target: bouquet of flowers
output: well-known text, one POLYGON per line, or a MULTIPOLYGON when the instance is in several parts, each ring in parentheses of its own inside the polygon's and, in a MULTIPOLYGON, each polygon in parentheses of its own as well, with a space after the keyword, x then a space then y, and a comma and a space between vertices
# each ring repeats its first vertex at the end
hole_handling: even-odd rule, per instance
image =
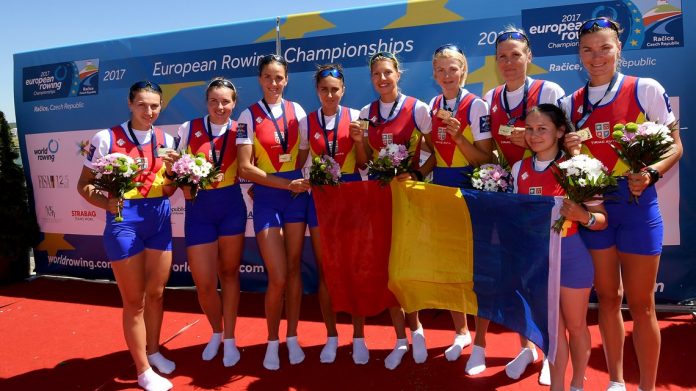
MULTIPOLYGON (((616 180, 609 171, 599 160, 583 154, 580 154, 560 163, 553 162, 553 173, 561 187, 564 189, 567 198, 577 203, 581 203, 602 198, 597 196, 604 194, 612 188, 616 186, 616 180)), ((562 216, 554 222, 553 228, 556 232, 560 232, 566 220, 565 217, 562 216)))
POLYGON ((183 153, 180 157, 172 166, 172 170, 175 176, 174 182, 179 186, 191 186, 191 196, 195 199, 197 191, 221 180, 219 168, 215 167, 206 159, 205 154, 201 153, 195 155, 183 153))
MULTIPOLYGON (((92 170, 94 177, 91 182, 96 190, 108 192, 109 197, 123 198, 124 194, 133 189, 142 186, 142 182, 137 182, 135 179, 142 171, 133 158, 124 154, 118 153, 112 153, 99 158, 94 163, 94 169, 92 170)), ((114 221, 119 222, 123 221, 120 205, 114 221)))
MULTIPOLYGON (((631 173, 637 173, 646 167, 665 159, 670 151, 674 142, 670 130, 667 126, 651 122, 645 122, 639 125, 631 122, 624 124, 615 124, 612 136, 619 146, 611 144, 612 148, 615 150, 619 157, 629 165, 631 173)), ((637 203, 637 197, 633 195, 633 201, 637 203)))
POLYGON ((327 155, 320 156, 316 156, 312 161, 309 174, 309 178, 311 185, 338 185, 342 174, 340 169, 340 165, 331 157, 327 155))
POLYGON ((471 185, 476 189, 491 192, 510 192, 513 190, 512 181, 510 170, 505 168, 502 164, 483 164, 482 166, 476 167, 471 175, 471 185))
POLYGON ((376 178, 384 185, 388 184, 394 177, 400 174, 408 172, 410 168, 413 155, 408 150, 408 145, 394 144, 389 144, 380 150, 377 158, 373 161, 368 162, 368 175, 376 178))

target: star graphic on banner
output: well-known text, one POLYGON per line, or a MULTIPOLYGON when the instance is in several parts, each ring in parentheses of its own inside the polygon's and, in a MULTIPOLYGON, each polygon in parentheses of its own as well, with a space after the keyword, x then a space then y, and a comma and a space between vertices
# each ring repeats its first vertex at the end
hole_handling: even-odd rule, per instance
POLYGON ((633 40, 630 42, 631 46, 638 46, 638 42, 637 40, 633 40))
MULTIPOLYGON (((319 12, 312 12, 310 13, 296 14, 287 16, 286 20, 280 25, 280 34, 282 38, 289 39, 302 38, 305 34, 317 31, 335 28, 335 25, 322 17, 319 12)), ((275 27, 259 38, 254 42, 261 42, 275 39, 276 33, 275 27)))
POLYGON ((434 24, 463 20, 462 16, 445 8, 446 0, 423 1, 413 0, 409 0, 407 4, 406 14, 400 17, 384 27, 386 29, 434 24))
POLYGON ((635 22, 640 22, 641 20, 641 18, 635 18, 635 22))
MULTIPOLYGON (((494 55, 485 57, 484 65, 470 73, 467 79, 467 83, 483 83, 482 93, 484 94, 491 89, 503 83, 504 82, 497 72, 497 67, 494 55)), ((545 69, 532 63, 528 65, 527 74, 530 76, 541 74, 548 73, 545 69)))
POLYGON ((45 251, 51 256, 56 256, 58 251, 63 250, 74 250, 75 248, 68 242, 64 238, 65 234, 59 233, 44 233, 44 238, 42 242, 37 246, 37 250, 41 251, 45 251))
POLYGON ((203 85, 205 85, 205 81, 199 81, 197 82, 176 83, 170 84, 161 84, 160 86, 163 92, 162 97, 162 106, 161 110, 163 111, 174 97, 177 95, 180 90, 187 88, 203 85))
POLYGON ((637 34, 640 34, 641 32, 641 30, 640 29, 636 29, 633 31, 637 34))

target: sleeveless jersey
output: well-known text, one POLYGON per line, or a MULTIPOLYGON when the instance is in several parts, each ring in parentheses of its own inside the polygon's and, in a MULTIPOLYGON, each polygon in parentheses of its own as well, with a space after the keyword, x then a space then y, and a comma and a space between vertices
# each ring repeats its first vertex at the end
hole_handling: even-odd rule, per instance
MULTIPOLYGON (((453 140, 450 134, 446 130, 446 126, 440 118, 436 115, 438 110, 441 110, 443 95, 439 95, 434 100, 431 108, 432 126, 433 131, 431 134, 436 156, 436 167, 464 167, 469 166, 469 162, 453 140)), ((472 104, 478 97, 472 93, 468 93, 462 97, 454 115, 461 124, 463 130, 462 134, 464 138, 473 144, 474 140, 471 128, 470 113, 472 104)))
MULTIPOLYGON (((490 117, 491 132, 494 139, 500 152, 502 152, 505 158, 511 165, 525 157, 531 156, 531 151, 525 149, 514 144, 505 136, 501 136, 498 132, 501 125, 506 125, 510 120, 505 110, 503 99, 504 84, 495 88, 491 98, 490 117)), ((511 109, 511 117, 518 119, 511 125, 517 127, 525 127, 525 121, 521 119, 522 115, 529 108, 537 105, 539 102, 544 82, 543 80, 533 80, 528 89, 526 107, 522 107, 522 102, 516 107, 511 109)))
MULTIPOLYGON (((419 164, 421 133, 418 128, 415 121, 415 111, 416 99, 412 97, 406 96, 401 108, 394 118, 380 123, 371 123, 368 130, 368 141, 370 146, 373 151, 373 160, 377 159, 379 151, 384 147, 390 144, 399 144, 404 145, 408 144, 408 151, 413 154, 412 161, 412 167, 416 168, 419 164)), ((370 105, 369 114, 369 118, 379 118, 379 99, 370 105)))
MULTIPOLYGON (((628 122, 642 123, 646 121, 646 116, 637 99, 638 77, 624 76, 612 101, 595 109, 589 116, 583 127, 589 129, 593 137, 583 143, 582 152, 599 159, 609 170, 613 171, 613 175, 621 175, 630 168, 620 159, 610 144, 618 145, 612 136, 613 126, 618 123, 624 124, 628 122)), ((573 93, 571 100, 572 115, 571 120, 575 125, 583 116, 584 87, 573 93)))
MULTIPOLYGON (((532 157, 527 157, 522 160, 518 174, 515 180, 517 184, 518 194, 538 195, 547 196, 564 196, 565 192, 554 175, 553 170, 557 170, 552 164, 546 169, 540 172, 535 170, 532 157)), ((563 227, 562 236, 566 237, 574 235, 578 230, 577 222, 566 221, 563 227)), ((567 158, 563 157, 557 160, 557 163, 563 162, 567 158)))
POLYGON ((334 141, 334 136, 336 141, 334 160, 340 165, 342 173, 357 173, 355 147, 349 132, 349 127, 351 120, 350 108, 339 106, 340 122, 334 125, 334 129, 330 132, 326 132, 326 138, 319 117, 322 113, 318 110, 307 115, 309 145, 312 157, 323 155, 329 155, 334 141), (327 139, 329 144, 327 146, 327 139))
MULTIPOLYGON (((299 122, 296 117, 293 103, 289 101, 283 100, 282 103, 284 110, 288 128, 287 137, 287 151, 283 151, 282 145, 272 118, 267 114, 258 102, 248 108, 251 113, 254 129, 254 156, 257 167, 268 173, 272 173, 293 171, 301 168, 303 162, 298 162, 299 144, 299 122), (284 162, 280 162, 280 156, 287 153, 291 155, 291 161, 284 162)), ((276 123, 281 132, 282 137, 285 137, 283 131, 283 117, 276 119, 276 123)))
POLYGON ((129 156, 133 158, 144 171, 134 179, 144 185, 131 190, 124 194, 124 199, 157 198, 163 196, 164 177, 165 167, 161 158, 156 156, 156 150, 158 147, 155 142, 165 145, 165 136, 163 131, 159 128, 155 127, 153 130, 153 137, 148 144, 141 144, 142 151, 138 148, 136 144, 130 140, 121 125, 110 128, 111 138, 110 153, 121 153, 129 156))
MULTIPOLYGON (((221 188, 233 185, 238 182, 237 175, 237 149, 235 144, 237 124, 236 121, 230 121, 226 133, 229 133, 223 155, 223 161, 221 162, 220 171, 224 176, 223 181, 212 184, 210 188, 221 188)), ((203 153, 209 162, 214 163, 212 156, 209 137, 206 128, 206 121, 202 118, 198 118, 190 121, 188 140, 188 144, 186 152, 195 155, 199 153, 203 153)), ((219 160, 225 138, 225 134, 213 138, 216 154, 219 160)))

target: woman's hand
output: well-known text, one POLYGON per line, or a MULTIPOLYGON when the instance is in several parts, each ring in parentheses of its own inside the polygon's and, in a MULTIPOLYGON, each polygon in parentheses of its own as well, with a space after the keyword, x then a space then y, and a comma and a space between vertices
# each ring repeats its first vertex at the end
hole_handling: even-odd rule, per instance
POLYGON ((644 190, 650 185, 650 181, 651 179, 650 174, 646 171, 642 171, 638 173, 628 173, 627 176, 629 189, 631 192, 631 194, 637 197, 641 195, 644 190))
POLYGON ((168 150, 165 154, 161 156, 162 159, 165 166, 166 171, 168 175, 172 176, 172 167, 173 163, 177 161, 181 156, 179 153, 173 150, 168 150))
POLYGON ((354 121, 350 122, 349 129, 349 133, 352 140, 356 143, 362 143, 363 141, 364 135, 364 131, 360 126, 360 122, 356 120, 357 121, 354 121))
POLYGON ((294 193, 301 193, 310 190, 311 186, 309 180, 310 179, 298 178, 300 179, 295 179, 290 182, 287 189, 294 193))
POLYGON ((123 199, 121 198, 108 198, 107 200, 107 204, 105 209, 112 214, 118 214, 121 209, 122 211, 123 205, 123 199))
POLYGON ((563 204, 560 210, 560 214, 568 220, 571 221, 576 221, 582 224, 587 224, 590 218, 589 215, 590 212, 582 206, 576 203, 569 199, 565 198, 563 201, 563 204))
POLYGON ((454 142, 458 144, 464 140, 462 133, 463 129, 461 129, 461 124, 459 120, 455 117, 451 117, 446 120, 442 121, 446 124, 446 131, 451 137, 454 142))
POLYGON ((565 149, 569 152, 571 156, 579 155, 581 150, 582 142, 580 136, 575 132, 569 132, 565 134, 564 143, 565 149))
POLYGON ((528 149, 528 146, 525 139, 525 129, 523 128, 515 127, 509 138, 512 144, 528 149))

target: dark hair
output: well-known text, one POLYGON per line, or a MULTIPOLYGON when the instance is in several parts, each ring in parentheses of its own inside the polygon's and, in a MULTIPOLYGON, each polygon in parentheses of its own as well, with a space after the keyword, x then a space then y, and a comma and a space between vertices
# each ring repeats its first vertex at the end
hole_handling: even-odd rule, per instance
POLYGON ((607 29, 613 30, 616 34, 617 39, 618 39, 622 31, 621 27, 619 23, 607 17, 600 17, 596 18, 590 19, 582 23, 579 29, 579 38, 580 38, 587 34, 607 29))
POLYGON ((212 89, 223 88, 227 88, 232 90, 232 100, 236 102, 237 98, 237 92, 236 88, 233 83, 229 80, 223 77, 214 77, 208 85, 206 91, 206 100, 208 99, 209 93, 212 89))
POLYGON ((557 128, 564 127, 564 134, 573 131, 574 129, 565 114, 563 110, 557 106, 553 104, 547 103, 543 103, 538 105, 531 108, 527 112, 527 116, 532 113, 535 112, 546 115, 557 128))
POLYGON ((267 65, 273 62, 275 62, 283 66, 286 76, 287 74, 288 63, 283 56, 275 54, 269 54, 262 57, 258 64, 259 76, 260 76, 267 65))
POLYGON ((160 86, 156 83, 144 80, 143 81, 139 81, 135 83, 130 87, 129 92, 129 100, 131 103, 134 99, 136 94, 141 91, 149 91, 158 94, 161 98, 162 94, 162 90, 160 86))
POLYGON ((341 64, 335 64, 326 64, 317 66, 317 69, 314 75, 315 85, 317 88, 320 81, 326 77, 331 76, 341 80, 343 83, 344 81, 343 68, 341 64))

